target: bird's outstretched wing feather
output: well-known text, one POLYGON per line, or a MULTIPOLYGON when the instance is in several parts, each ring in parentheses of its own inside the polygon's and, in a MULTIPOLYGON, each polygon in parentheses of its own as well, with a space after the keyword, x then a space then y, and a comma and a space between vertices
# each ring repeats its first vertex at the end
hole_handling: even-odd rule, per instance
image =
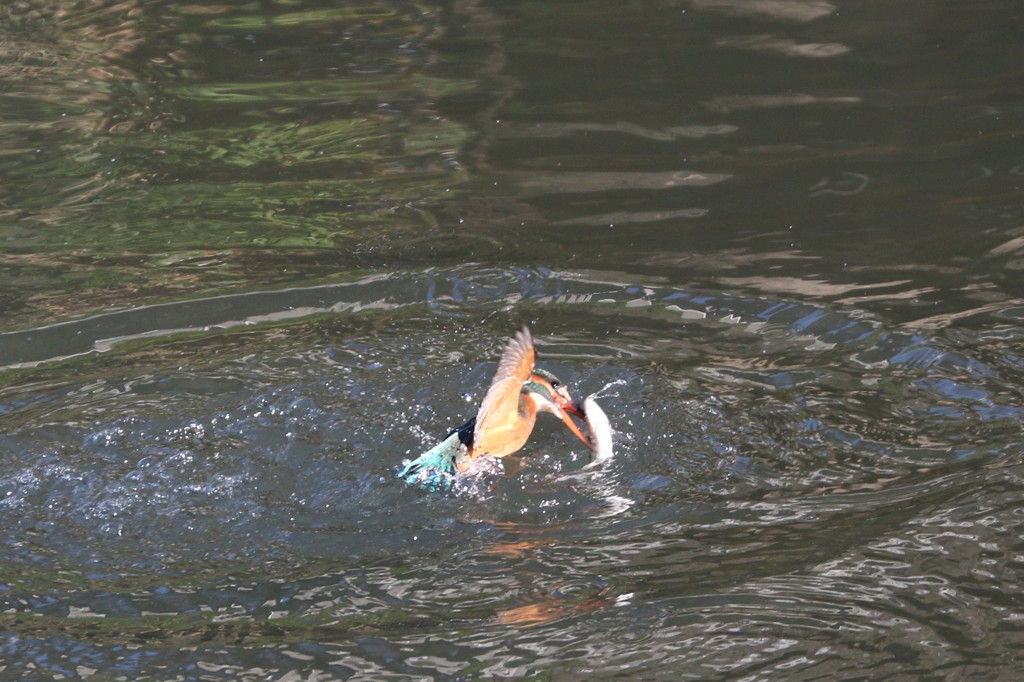
POLYGON ((475 434, 470 452, 473 457, 485 454, 503 455, 510 453, 493 451, 492 445, 504 441, 506 433, 514 433, 520 429, 520 396, 524 385, 531 375, 536 359, 536 353, 530 331, 525 325, 507 342, 492 381, 477 413, 475 434))

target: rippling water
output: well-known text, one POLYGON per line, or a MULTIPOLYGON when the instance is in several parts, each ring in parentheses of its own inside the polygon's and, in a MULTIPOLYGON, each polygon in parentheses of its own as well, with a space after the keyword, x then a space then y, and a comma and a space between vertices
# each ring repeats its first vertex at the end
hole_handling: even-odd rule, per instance
MULTIPOLYGON (((0 505, 6 529, 4 610, 11 656, 40 656, 61 672, 61 661, 158 677, 193 665, 226 676, 308 668, 335 676, 524 675, 534 670, 613 677, 620 666, 640 676, 838 674, 912 674, 948 664, 957 674, 994 665, 979 657, 1015 631, 1015 580, 1019 575, 1020 399, 1000 365, 1013 365, 1012 344, 986 343, 983 357, 973 351, 968 324, 953 334, 923 334, 894 329, 873 317, 805 304, 636 284, 574 273, 461 270, 371 278, 316 292, 327 311, 300 322, 238 324, 217 335, 134 348, 133 341, 110 345, 119 362, 61 360, 80 370, 56 378, 44 362, 2 396, 5 419, 0 505), (618 432, 616 458, 603 469, 579 475, 587 455, 551 420, 504 474, 453 495, 424 494, 393 478, 401 460, 421 450, 475 409, 512 316, 533 322, 543 359, 580 395, 599 392, 618 432)), ((268 318, 290 298, 278 292, 251 306, 268 318)), ((176 306, 187 318, 192 301, 176 306)))
POLYGON ((71 679, 1016 679, 1024 673, 1024 517, 1021 255, 1020 2, 839 3, 820 0, 534 3, 287 0, 256 3, 26 0, 0 8, 0 420, 0 679, 71 679), (579 398, 596 393, 615 430, 615 458, 589 469, 587 451, 554 420, 542 416, 529 446, 495 472, 447 494, 425 493, 396 479, 398 468, 476 411, 506 337, 523 322, 531 325, 543 361, 579 398))

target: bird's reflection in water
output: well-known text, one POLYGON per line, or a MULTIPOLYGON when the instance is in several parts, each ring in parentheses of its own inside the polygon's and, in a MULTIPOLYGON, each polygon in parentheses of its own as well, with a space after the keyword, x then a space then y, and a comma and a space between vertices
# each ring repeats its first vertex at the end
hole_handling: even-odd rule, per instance
POLYGON ((600 610, 613 605, 615 599, 609 595, 609 586, 598 579, 569 580, 554 586, 549 585, 551 575, 542 569, 542 550, 565 540, 559 531, 566 524, 556 524, 546 527, 513 523, 498 523, 494 526, 505 533, 507 537, 481 550, 483 554, 502 558, 521 588, 518 592, 517 605, 496 610, 494 624, 528 627, 543 624, 600 610))

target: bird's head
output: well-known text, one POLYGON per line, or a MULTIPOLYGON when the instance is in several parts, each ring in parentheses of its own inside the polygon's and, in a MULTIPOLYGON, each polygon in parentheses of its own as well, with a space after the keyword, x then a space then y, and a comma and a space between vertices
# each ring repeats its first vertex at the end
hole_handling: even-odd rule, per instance
POLYGON ((570 414, 580 417, 585 418, 584 412, 580 407, 571 397, 566 386, 553 374, 545 370, 535 367, 532 371, 530 378, 523 386, 523 395, 525 399, 532 400, 538 412, 548 412, 559 417, 574 434, 589 448, 593 446, 572 420, 570 414))

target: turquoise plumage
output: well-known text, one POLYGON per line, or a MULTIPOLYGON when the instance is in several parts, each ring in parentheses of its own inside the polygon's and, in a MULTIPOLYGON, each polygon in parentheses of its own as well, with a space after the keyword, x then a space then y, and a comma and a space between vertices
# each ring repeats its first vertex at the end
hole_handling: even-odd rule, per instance
POLYGON ((465 424, 449 433, 444 440, 408 463, 396 475, 409 485, 415 485, 427 491, 449 490, 453 485, 456 477, 456 461, 460 454, 464 445, 472 441, 475 417, 465 424))

